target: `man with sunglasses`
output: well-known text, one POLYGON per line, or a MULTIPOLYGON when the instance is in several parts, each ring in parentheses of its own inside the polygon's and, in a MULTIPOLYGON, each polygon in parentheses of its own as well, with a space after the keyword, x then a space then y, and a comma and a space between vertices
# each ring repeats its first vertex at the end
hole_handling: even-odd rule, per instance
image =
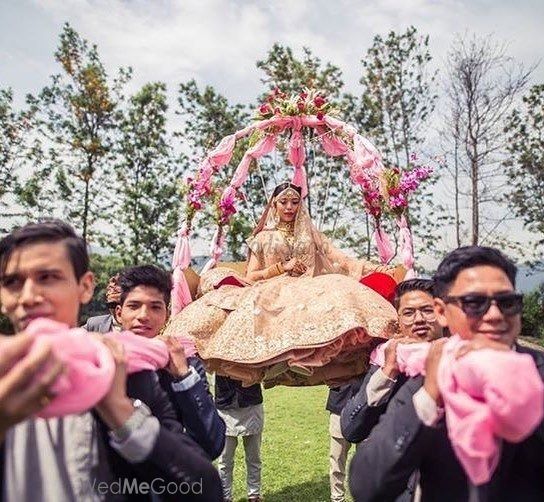
MULTIPOLYGON (((481 501, 485 500, 502 501, 518 500, 529 501, 544 501, 544 424, 540 424, 530 437, 517 444, 502 441, 500 461, 489 483, 479 486, 470 483, 454 453, 447 434, 437 381, 437 371, 443 348, 442 340, 434 341, 426 362, 425 377, 410 378, 402 387, 390 402, 386 412, 356 453, 351 465, 350 487, 356 501, 377 500, 391 500, 402 493, 411 474, 418 469, 420 474, 421 500, 481 501)), ((435 275, 435 311, 439 324, 470 342, 463 347, 463 352, 485 348, 500 350, 515 350, 531 355, 544 381, 544 353, 519 346, 515 342, 521 328, 522 297, 515 292, 515 279, 517 270, 514 264, 499 251, 489 247, 469 246, 457 249, 447 255, 439 266, 435 275)), ((509 374, 503 378, 517 378, 509 374)))

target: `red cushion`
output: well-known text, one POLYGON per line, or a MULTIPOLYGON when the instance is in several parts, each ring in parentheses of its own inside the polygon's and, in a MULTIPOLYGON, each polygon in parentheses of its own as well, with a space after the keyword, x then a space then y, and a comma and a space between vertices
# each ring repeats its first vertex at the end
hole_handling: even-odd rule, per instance
POLYGON ((372 289, 378 293, 390 302, 392 303, 393 301, 397 284, 396 282, 390 275, 378 272, 374 272, 360 279, 360 283, 372 289))

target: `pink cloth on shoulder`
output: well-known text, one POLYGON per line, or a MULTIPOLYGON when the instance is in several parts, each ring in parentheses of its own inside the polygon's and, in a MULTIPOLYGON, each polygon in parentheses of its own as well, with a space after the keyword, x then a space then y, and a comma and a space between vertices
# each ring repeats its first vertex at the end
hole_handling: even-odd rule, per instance
MULTIPOLYGON (((438 383, 444 403, 447 431, 455 454, 472 483, 480 485, 489 481, 500 460, 500 440, 514 443, 521 442, 531 434, 542 421, 544 414, 544 385, 532 357, 512 350, 505 351, 485 349, 470 352, 456 359, 457 352, 466 342, 456 335, 449 338, 444 347, 438 370, 438 383)), ((412 344, 398 344, 397 349, 397 361, 400 371, 411 377, 425 373, 425 361, 431 343, 423 342, 412 344)), ((388 341, 377 347, 371 355, 371 363, 383 367, 385 360, 385 351, 388 341)))
MULTIPOLYGON (((81 413, 94 407, 107 393, 111 386, 115 371, 114 359, 108 348, 95 336, 90 336, 88 332, 81 328, 70 329, 66 324, 43 318, 31 322, 25 331, 35 338, 29 352, 35 351, 45 344, 51 346, 55 354, 65 365, 65 371, 57 380, 52 388, 56 395, 47 406, 41 410, 38 416, 48 418, 81 413)), ((122 342, 127 356, 127 373, 133 373, 144 370, 156 370, 168 365, 169 355, 166 346, 161 340, 149 339, 127 332, 111 333, 97 336, 109 336, 122 342)))
MULTIPOLYGON (((413 377, 421 374, 425 375, 425 363, 430 346, 430 342, 419 342, 419 343, 397 344, 397 363, 399 366, 399 371, 410 377, 413 377)), ((390 340, 377 346, 371 354, 370 359, 370 363, 381 367, 385 364, 385 349, 393 340, 390 340)))
POLYGON ((506 351, 487 349, 472 351, 460 358, 456 358, 457 351, 465 342, 455 335, 445 345, 438 371, 438 383, 444 402, 447 430, 453 448, 467 475, 474 484, 480 485, 489 481, 500 460, 500 439, 515 443, 523 441, 537 428, 544 416, 544 385, 532 357, 512 350, 506 351))

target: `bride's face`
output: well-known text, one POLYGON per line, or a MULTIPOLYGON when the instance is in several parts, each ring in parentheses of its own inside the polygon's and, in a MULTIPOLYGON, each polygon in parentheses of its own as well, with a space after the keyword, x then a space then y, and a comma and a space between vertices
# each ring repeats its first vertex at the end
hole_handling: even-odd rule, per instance
POLYGON ((276 210, 278 215, 281 222, 292 222, 295 218, 301 201, 299 195, 287 194, 280 196, 276 202, 276 210))

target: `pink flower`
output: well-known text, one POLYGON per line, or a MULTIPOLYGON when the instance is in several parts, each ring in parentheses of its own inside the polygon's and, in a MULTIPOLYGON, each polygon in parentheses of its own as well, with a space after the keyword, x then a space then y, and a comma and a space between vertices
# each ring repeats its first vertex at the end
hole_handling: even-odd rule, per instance
POLYGON ((398 195, 402 192, 401 191, 398 187, 392 187, 388 189, 388 194, 393 197, 398 195))
POLYGON ((305 92, 301 92, 299 95, 299 98, 302 100, 306 100, 308 96, 309 95, 305 92))
POLYGON ((279 107, 275 107, 277 108, 274 108, 274 114, 279 115, 281 114, 281 111, 279 107))
POLYGON ((318 95, 318 96, 315 97, 313 101, 315 106, 319 109, 320 108, 326 103, 326 100, 322 97, 318 95))
POLYGON ((297 103, 297 107, 300 112, 303 112, 305 109, 305 104, 306 103, 298 101, 300 102, 297 103))
POLYGON ((408 203, 408 202, 404 194, 399 194, 398 196, 390 197, 389 202, 390 206, 393 208, 403 208, 407 207, 408 203))
POLYGON ((262 115, 265 115, 271 112, 270 106, 269 105, 265 103, 260 106, 259 111, 262 115))
POLYGON ((324 116, 325 115, 321 112, 318 112, 316 115, 317 119, 319 120, 323 120, 324 116))
POLYGON ((416 178, 421 181, 426 179, 431 175, 433 170, 429 167, 425 167, 421 166, 414 169, 414 173, 416 178))

